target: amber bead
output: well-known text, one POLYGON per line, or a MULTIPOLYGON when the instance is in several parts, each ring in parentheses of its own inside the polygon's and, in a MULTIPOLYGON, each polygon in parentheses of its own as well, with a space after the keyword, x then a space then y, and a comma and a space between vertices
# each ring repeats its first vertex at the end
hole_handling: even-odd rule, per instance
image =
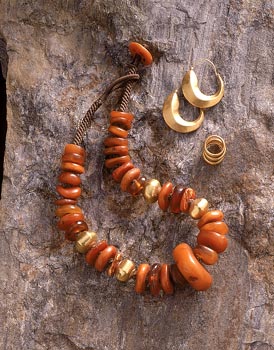
POLYGON ((188 213, 190 206, 190 201, 195 199, 196 198, 196 194, 194 190, 191 188, 185 188, 183 192, 183 194, 181 200, 180 206, 180 210, 185 213, 188 213))
POLYGON ((122 259, 122 255, 121 253, 117 253, 114 258, 110 266, 107 271, 107 275, 111 277, 112 276, 114 275, 118 266, 122 259))
POLYGON ((220 221, 223 220, 224 216, 223 212, 219 210, 210 210, 202 216, 200 220, 199 220, 197 224, 198 228, 200 228, 204 225, 210 222, 220 221))
POLYGON ((67 154, 74 153, 75 153, 85 157, 85 152, 84 148, 83 148, 80 146, 73 144, 68 144, 65 146, 64 153, 64 154, 69 153, 67 154))
POLYGON ((64 184, 69 184, 75 186, 77 186, 81 184, 81 180, 79 176, 73 173, 67 172, 62 172, 58 178, 58 181, 64 184))
POLYGON ((88 226, 86 222, 84 221, 76 221, 68 230, 65 234, 65 237, 67 240, 74 241, 76 240, 77 236, 80 232, 87 231, 88 231, 88 226))
POLYGON ((130 160, 130 158, 127 154, 126 156, 124 156, 112 158, 105 160, 105 165, 107 168, 111 168, 116 166, 117 165, 123 164, 129 162, 130 160))
POLYGON ((63 205, 56 209, 55 214, 56 216, 61 217, 67 214, 74 213, 82 213, 82 212, 81 208, 75 205, 63 205))
POLYGON ((148 282, 150 290, 150 293, 154 296, 158 296, 160 292, 161 288, 160 278, 161 264, 157 263, 156 263, 151 266, 151 269, 148 275, 148 282))
POLYGON ((223 235, 225 235, 227 234, 229 230, 228 227, 224 222, 220 221, 214 221, 216 222, 211 222, 204 225, 199 229, 202 231, 213 231, 219 233, 223 235))
POLYGON ((197 243, 200 245, 204 245, 214 250, 218 253, 220 253, 225 251, 228 245, 228 241, 225 235, 220 234, 216 232, 204 231, 200 231, 197 237, 197 243))
POLYGON ((74 153, 65 153, 62 157, 62 161, 64 162, 68 162, 75 163, 81 165, 85 164, 84 163, 84 157, 78 154, 74 153))
POLYGON ((149 65, 152 63, 153 59, 151 54, 145 47, 140 44, 136 42, 131 42, 129 45, 129 50, 134 58, 137 54, 140 58, 141 56, 142 63, 145 65, 149 65))
POLYGON ((133 168, 129 170, 123 177, 120 184, 122 191, 127 191, 129 187, 133 180, 138 179, 140 175, 140 169, 138 168, 133 168))
POLYGON ((78 198, 81 194, 81 188, 79 187, 75 187, 65 188, 59 185, 57 185, 56 188, 57 192, 62 196, 66 198, 73 199, 74 199, 78 198))
POLYGON ((60 221, 58 223, 58 228, 65 231, 68 231, 75 222, 80 221, 84 221, 84 215, 79 213, 70 213, 72 214, 67 214, 61 217, 60 221))
POLYGON ((194 219, 200 219, 208 210, 208 205, 209 207, 208 201, 204 198, 199 198, 194 200, 190 203, 189 210, 189 215, 194 219))
POLYGON ((75 163, 67 162, 62 162, 61 165, 61 169, 65 171, 69 171, 70 173, 70 171, 75 173, 80 174, 84 173, 84 167, 81 165, 75 163))
POLYGON ((218 260, 218 254, 212 249, 203 245, 197 245, 193 250, 193 252, 196 258, 202 260, 202 262, 203 262, 208 265, 212 265, 216 263, 218 260))
POLYGON ((184 287, 187 283, 186 279, 184 277, 179 270, 176 264, 172 264, 171 266, 170 264, 170 272, 171 278, 175 285, 179 287, 184 287))
POLYGON ((117 126, 111 125, 108 129, 109 132, 118 137, 125 138, 127 138, 128 134, 128 131, 121 128, 117 126))
POLYGON ((130 121, 132 121, 134 118, 133 114, 126 112, 118 111, 114 111, 113 109, 110 114, 111 118, 117 117, 121 117, 125 118, 130 121))
POLYGON ((172 194, 169 207, 171 212, 174 213, 180 213, 180 206, 182 195, 183 195, 184 187, 183 185, 177 185, 174 189, 172 194))
POLYGON ((150 268, 149 264, 140 264, 137 270, 136 276, 136 280, 135 289, 136 293, 140 294, 144 293, 146 287, 147 277, 149 273, 150 269, 150 268))
POLYGON ((112 176, 116 182, 121 182, 122 179, 125 174, 130 170, 134 168, 134 165, 130 162, 128 162, 123 164, 113 171, 112 176))
POLYGON ((131 128, 131 121, 124 117, 111 117, 110 122, 111 125, 115 125, 120 126, 125 129, 128 130, 131 128))
POLYGON ((191 286, 195 289, 201 291, 208 289, 212 283, 212 277, 208 272, 200 263, 196 258, 190 246, 185 243, 180 243, 182 244, 177 245, 173 252, 173 256, 178 268, 182 274, 191 286))
POLYGON ((128 140, 123 138, 115 137, 109 137, 104 140, 104 144, 106 147, 121 146, 128 146, 128 140))
POLYGON ((112 146, 114 147, 109 147, 104 150, 104 154, 107 156, 108 155, 119 155, 121 156, 128 155, 128 147, 126 146, 112 146))
POLYGON ((171 182, 166 182, 162 187, 160 192, 158 196, 158 204, 161 210, 162 209, 163 211, 167 211, 170 203, 171 195, 173 190, 173 186, 171 182))
POLYGON ((141 177, 137 180, 133 180, 133 182, 129 185, 128 192, 133 195, 137 195, 143 190, 146 179, 145 177, 141 177))
POLYGON ((65 198, 61 198, 63 199, 59 199, 55 201, 55 204, 59 206, 68 205, 75 205, 77 202, 77 200, 65 198))
POLYGON ((161 286, 165 294, 172 294, 174 293, 174 289, 173 284, 170 277, 170 269, 168 264, 162 264, 160 274, 160 278, 161 286))
POLYGON ((100 252, 104 250, 104 249, 108 247, 107 241, 103 240, 99 242, 98 242, 96 246, 89 250, 86 255, 85 259, 88 264, 93 266, 100 252))
POLYGON ((102 251, 101 252, 97 258, 94 265, 97 271, 102 272, 105 268, 110 260, 114 258, 117 253, 117 249, 115 246, 111 245, 110 245, 102 251))

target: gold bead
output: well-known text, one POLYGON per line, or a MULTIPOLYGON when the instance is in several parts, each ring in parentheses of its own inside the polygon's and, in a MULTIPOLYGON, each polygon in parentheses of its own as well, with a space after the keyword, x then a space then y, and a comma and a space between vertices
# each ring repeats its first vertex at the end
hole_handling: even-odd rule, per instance
POLYGON ((198 219, 202 217, 208 210, 209 205, 207 200, 204 198, 199 198, 194 200, 193 200, 191 204, 190 205, 189 212, 190 216, 194 219, 198 219))
POLYGON ((77 239, 75 243, 75 250, 80 253, 85 253, 96 243, 97 239, 97 235, 95 232, 89 231, 82 231, 77 237, 77 239))
POLYGON ((161 185, 159 181, 155 179, 151 179, 147 181, 146 182, 144 186, 144 190, 143 194, 145 199, 148 203, 153 203, 157 201, 159 193, 161 189, 161 185))
POLYGON ((135 263, 128 259, 124 259, 118 266, 115 273, 115 277, 118 278, 116 279, 122 282, 126 282, 134 275, 135 267, 135 263))

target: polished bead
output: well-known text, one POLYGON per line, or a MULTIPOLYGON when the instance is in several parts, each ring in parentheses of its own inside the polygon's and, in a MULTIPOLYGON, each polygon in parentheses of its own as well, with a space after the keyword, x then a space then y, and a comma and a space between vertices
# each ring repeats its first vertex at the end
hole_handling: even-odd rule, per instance
POLYGON ((65 153, 62 157, 62 161, 64 162, 68 162, 75 163, 81 165, 85 164, 84 163, 84 156, 80 155, 76 153, 65 153))
POLYGON ((97 235, 95 232, 89 231, 84 231, 78 234, 75 244, 75 250, 80 253, 85 253, 91 248, 94 246, 97 240, 97 235))
POLYGON ((73 205, 77 203, 77 200, 65 198, 61 198, 63 199, 59 199, 55 201, 55 204, 59 206, 68 205, 73 205))
POLYGON ((160 182, 156 179, 151 179, 145 182, 143 193, 145 200, 149 203, 153 203, 157 201, 158 200, 158 196, 161 190, 161 186, 160 182))
POLYGON ((151 269, 148 275, 148 282, 150 290, 150 293, 154 296, 158 296, 160 292, 161 288, 160 278, 161 264, 157 263, 156 263, 151 266, 151 269))
POLYGON ((193 252, 196 258, 202 260, 202 262, 208 265, 212 265, 216 263, 218 260, 218 254, 212 249, 203 245, 197 245, 193 250, 193 252))
POLYGON ((140 294, 144 293, 146 287, 147 277, 150 270, 150 265, 148 264, 140 264, 138 267, 136 275, 136 280, 135 289, 136 293, 140 294))
POLYGON ((202 216, 200 220, 199 220, 197 224, 198 228, 200 228, 204 225, 210 222, 220 221, 223 220, 224 216, 223 212, 219 210, 210 210, 202 216))
POLYGON ((120 126, 125 129, 128 130, 131 128, 131 121, 124 117, 120 117, 119 116, 115 117, 111 117, 110 122, 111 125, 115 125, 120 126))
POLYGON ((111 125, 108 129, 109 132, 118 137, 125 138, 127 138, 128 134, 128 131, 121 128, 117 126, 111 125))
POLYGON ((111 118, 116 117, 121 117, 125 118, 130 121, 132 121, 134 118, 133 114, 126 112, 118 111, 114 111, 113 109, 110 114, 111 118))
POLYGON ((71 187, 65 188, 59 185, 57 185, 56 188, 57 192, 62 196, 66 198, 73 199, 74 199, 78 198, 81 194, 81 188, 79 187, 71 187))
POLYGON ((61 165, 61 169, 65 171, 69 171, 70 173, 70 171, 75 173, 80 174, 84 173, 84 167, 81 165, 75 163, 67 162, 62 162, 61 165))
POLYGON ((73 144, 68 144, 65 146, 64 153, 64 154, 69 153, 74 153, 78 154, 82 156, 85 156, 85 152, 84 148, 83 148, 80 146, 73 144))
POLYGON ((116 270, 115 275, 116 279, 120 281, 121 282, 126 282, 133 276, 135 269, 135 263, 132 261, 128 259, 124 259, 118 266, 116 270))
POLYGON ((97 271, 102 272, 105 268, 110 260, 114 258, 117 253, 117 249, 115 246, 111 245, 110 245, 102 251, 101 252, 97 258, 94 265, 97 271))
POLYGON ((171 195, 173 191, 173 184, 170 182, 166 182, 162 187, 158 197, 158 202, 160 209, 164 210, 162 211, 167 211, 170 203, 171 195))
POLYGON ((173 252, 173 256, 178 268, 181 273, 192 287, 197 290, 203 291, 208 289, 212 283, 212 277, 208 272, 199 262, 196 258, 190 246, 185 243, 180 243, 182 244, 177 245, 173 252))
POLYGON ((67 214, 72 213, 82 213, 82 211, 80 207, 73 205, 63 205, 56 209, 55 214, 56 216, 61 217, 67 214))
POLYGON ((211 222, 204 225, 199 229, 202 231, 213 231, 224 235, 228 233, 229 231, 228 227, 225 222, 219 221, 214 221, 216 222, 211 222))
POLYGON ((172 194, 169 207, 171 212, 174 213, 180 213, 180 206, 182 195, 183 195, 184 187, 183 185, 177 185, 174 189, 172 194))
POLYGON ((171 266, 170 264, 170 270, 171 278, 175 285, 182 288, 183 286, 184 288, 187 283, 187 281, 186 280, 179 270, 176 264, 172 264, 171 266))
POLYGON ((197 243, 200 245, 204 245, 214 250, 218 253, 220 253, 225 251, 228 245, 228 241, 225 235, 220 234, 216 232, 204 231, 200 231, 197 237, 197 243))
POLYGON ((73 224, 78 221, 83 221, 84 219, 84 215, 81 213, 70 213, 72 214, 67 214, 61 217, 60 221, 58 223, 58 228, 61 230, 68 231, 73 224))
POLYGON ((121 181, 120 188, 121 186, 122 191, 127 191, 130 185, 133 181, 134 180, 139 178, 140 174, 140 169, 138 168, 133 168, 126 172, 121 181))
POLYGON ((208 207, 209 205, 207 200, 203 198, 199 198, 194 200, 193 200, 190 205, 189 212, 190 216, 194 219, 198 219, 200 218, 208 211, 208 207))
POLYGON ((196 195, 195 191, 191 188, 185 188, 182 195, 180 206, 180 210, 185 213, 187 213, 189 212, 190 202, 191 200, 195 200, 196 196, 196 195))
POLYGON ((123 138, 113 137, 109 137, 104 140, 104 144, 106 147, 121 146, 128 146, 128 140, 123 138))
POLYGON ((107 241, 105 240, 101 240, 103 241, 98 242, 96 246, 89 250, 86 255, 85 259, 88 264, 93 266, 94 265, 97 258, 100 252, 104 250, 104 249, 108 247, 107 241))
POLYGON ((151 54, 145 47, 140 44, 136 42, 131 42, 129 45, 129 50, 134 58, 137 54, 141 59, 142 63, 145 65, 149 65, 152 63, 153 59, 151 54))
POLYGON ((126 146, 112 146, 114 147, 109 147, 104 150, 104 154, 107 156, 108 155, 119 155, 121 156, 128 155, 128 147, 126 146))
POLYGON ((134 168, 134 165, 130 162, 128 162, 123 164, 114 170, 112 174, 113 179, 117 182, 121 182, 122 179, 125 174, 130 170, 134 168))
POLYGON ((62 172, 58 178, 58 181, 64 184, 69 184, 75 186, 77 186, 81 184, 81 180, 79 176, 73 173, 67 172, 62 172))
POLYGON ((130 157, 127 155, 125 156, 123 156, 112 158, 105 160, 105 165, 107 168, 111 168, 121 164, 126 163, 130 161, 130 157))
POLYGON ((174 292, 174 287, 170 277, 170 269, 168 264, 162 264, 160 274, 160 278, 161 286, 165 294, 173 294, 174 292))
POLYGON ((67 240, 74 241, 76 240, 78 234, 83 231, 88 231, 88 226, 86 222, 84 221, 76 221, 67 231, 65 234, 65 237, 67 240))
POLYGON ((137 180, 133 180, 133 181, 130 185, 128 189, 128 192, 133 195, 137 195, 143 190, 146 179, 145 177, 141 177, 137 180))
POLYGON ((110 266, 107 271, 107 275, 111 277, 112 276, 114 275, 116 271, 118 266, 122 259, 122 255, 121 253, 117 253, 114 258, 110 266))

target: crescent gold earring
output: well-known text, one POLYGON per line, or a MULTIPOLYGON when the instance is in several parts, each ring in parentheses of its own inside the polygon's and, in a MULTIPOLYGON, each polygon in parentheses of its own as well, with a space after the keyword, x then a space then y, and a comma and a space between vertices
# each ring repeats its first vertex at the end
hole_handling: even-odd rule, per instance
POLYGON ((185 75, 182 82, 182 88, 183 94, 187 101, 194 106, 201 108, 208 108, 213 106, 220 102, 224 94, 224 83, 222 78, 218 72, 214 64, 210 60, 206 59, 204 61, 208 62, 213 66, 218 83, 219 86, 217 92, 214 94, 209 96, 202 93, 198 85, 198 80, 196 75, 194 71, 194 67, 191 68, 185 75))

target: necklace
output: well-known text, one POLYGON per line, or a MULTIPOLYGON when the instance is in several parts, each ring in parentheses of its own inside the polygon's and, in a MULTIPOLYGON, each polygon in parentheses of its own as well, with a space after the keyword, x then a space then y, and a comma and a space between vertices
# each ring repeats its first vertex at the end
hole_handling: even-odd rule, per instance
POLYGON ((207 290, 212 285, 212 277, 202 264, 213 265, 218 261, 218 253, 222 253, 227 248, 228 242, 226 236, 229 227, 222 221, 225 215, 219 210, 209 210, 209 202, 204 198, 196 198, 196 193, 192 188, 181 185, 173 186, 172 182, 165 182, 162 187, 157 179, 147 179, 141 175, 140 169, 134 166, 128 152, 128 135, 134 116, 126 111, 134 81, 139 79, 138 64, 151 65, 152 57, 149 51, 140 44, 133 42, 128 47, 134 59, 127 75, 115 80, 97 100, 91 106, 78 127, 73 143, 66 145, 62 157, 61 166, 62 172, 58 178, 60 184, 56 187, 58 194, 62 197, 54 202, 58 207, 55 213, 59 219, 58 228, 65 231, 65 238, 75 243, 75 251, 85 255, 86 262, 100 272, 107 271, 108 276, 114 276, 123 283, 135 278, 135 292, 144 293, 147 287, 153 296, 159 295, 161 290, 166 294, 173 294, 175 286, 183 286, 188 283, 195 289, 199 291, 207 290), (110 112, 110 125, 108 129, 110 134, 104 142, 105 147, 104 154, 106 155, 105 166, 110 169, 114 169, 112 173, 113 179, 120 184, 121 190, 129 193, 134 196, 142 194, 148 203, 157 203, 162 211, 169 211, 173 214, 186 213, 199 222, 197 224, 199 231, 197 238, 197 245, 192 249, 187 243, 181 243, 176 246, 173 251, 174 264, 156 263, 151 266, 147 263, 141 263, 138 267, 132 260, 123 257, 116 247, 105 240, 98 240, 97 234, 89 229, 84 217, 82 210, 76 203, 81 194, 81 181, 80 174, 84 173, 85 149, 80 146, 84 134, 91 124, 92 118, 95 112, 103 103, 112 91, 124 87, 124 91, 118 110, 110 112))

